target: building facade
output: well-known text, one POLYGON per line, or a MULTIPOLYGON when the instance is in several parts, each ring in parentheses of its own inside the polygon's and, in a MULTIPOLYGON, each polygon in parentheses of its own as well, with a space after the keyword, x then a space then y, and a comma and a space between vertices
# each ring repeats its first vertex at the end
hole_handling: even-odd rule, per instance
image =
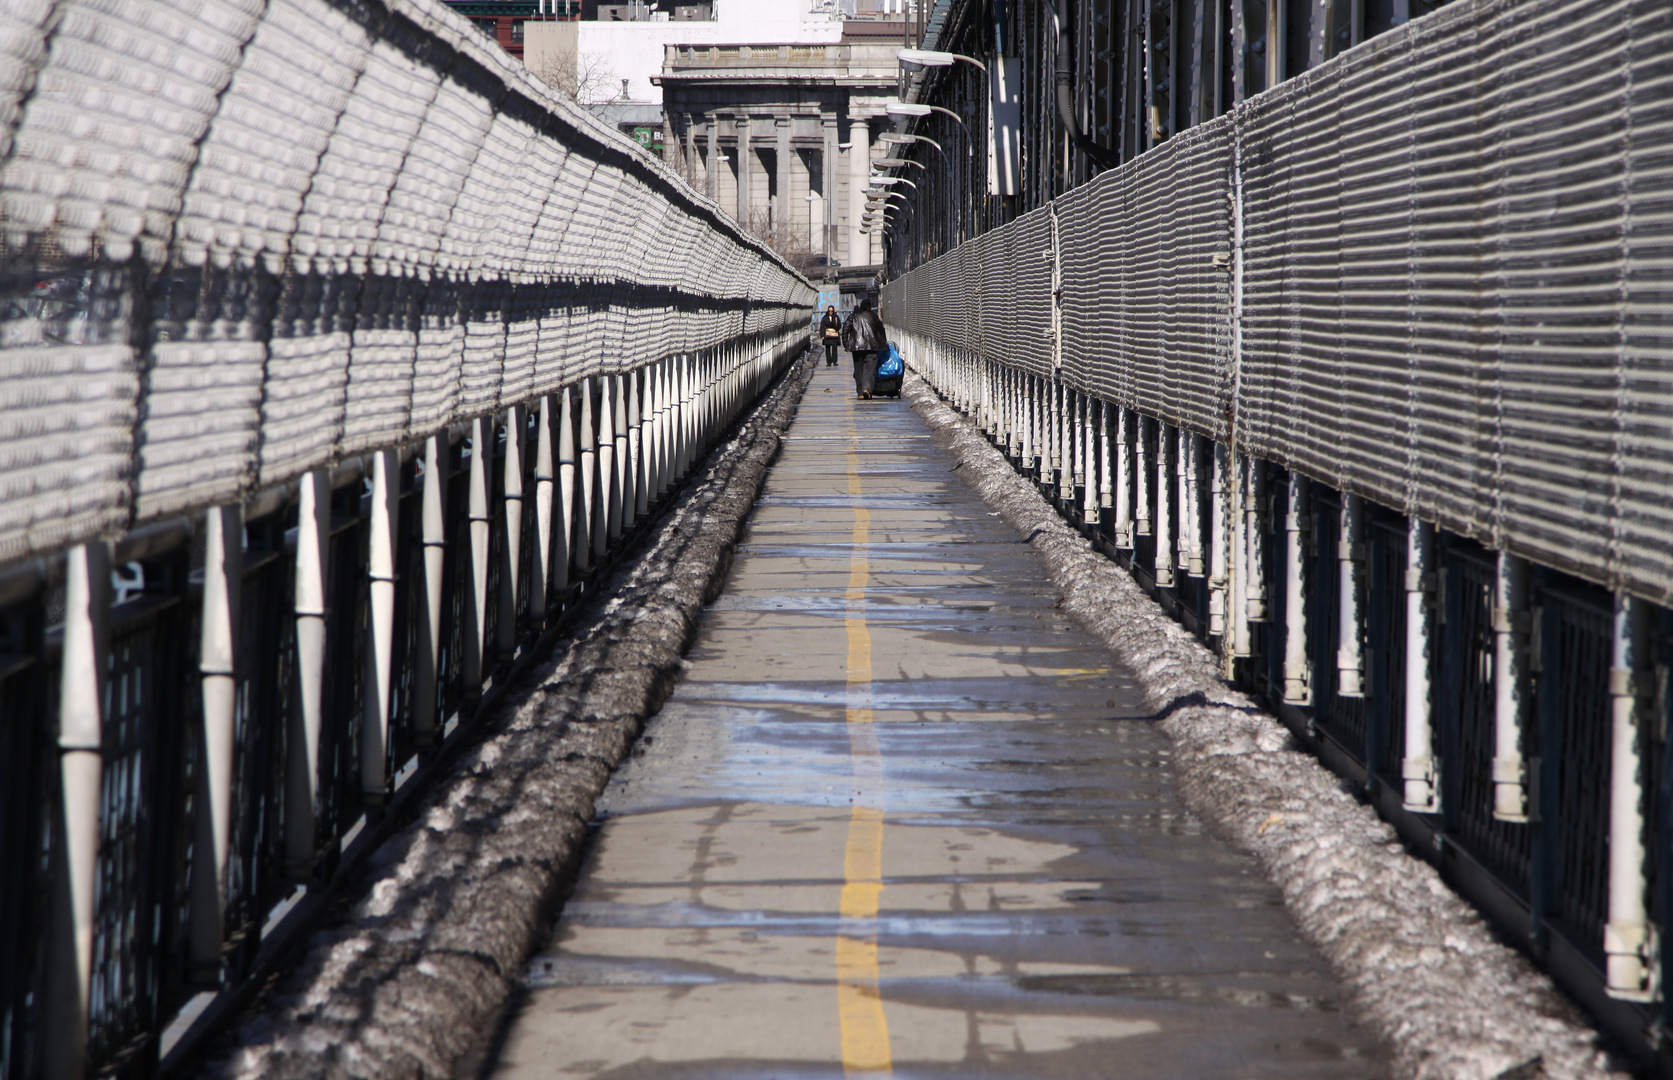
POLYGON ((745 226, 814 271, 835 265, 851 268, 880 264, 883 252, 878 234, 859 231, 871 162, 888 154, 879 137, 890 121, 884 108, 898 90, 898 43, 882 44, 668 45, 657 83, 662 93, 664 158, 745 226))
POLYGON ((573 21, 581 18, 581 0, 443 0, 450 9, 469 18, 473 25, 493 40, 510 55, 520 58, 524 56, 528 26, 550 21, 573 21))

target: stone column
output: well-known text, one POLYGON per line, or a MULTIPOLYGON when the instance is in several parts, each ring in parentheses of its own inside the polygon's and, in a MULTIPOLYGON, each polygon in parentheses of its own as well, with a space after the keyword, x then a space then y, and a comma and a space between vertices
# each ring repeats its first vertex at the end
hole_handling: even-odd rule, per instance
POLYGON ((663 120, 663 155, 665 164, 677 171, 679 163, 679 147, 675 136, 672 115, 665 112, 663 120))
POLYGON ((773 232, 776 239, 781 243, 789 236, 793 217, 791 184, 791 118, 787 115, 781 115, 775 118, 776 151, 777 195, 773 216, 773 232))
POLYGON ((705 164, 704 192, 711 199, 717 199, 717 182, 719 149, 718 138, 718 117, 711 113, 706 115, 707 137, 707 158, 705 164))
POLYGON ((846 264, 851 266, 866 265, 871 262, 871 236, 860 233, 864 211, 865 189, 868 177, 871 148, 870 122, 864 117, 850 117, 849 184, 846 225, 848 237, 846 264))
POLYGON ((752 150, 751 143, 751 121, 747 114, 738 118, 736 124, 737 138, 737 193, 735 217, 742 228, 747 231, 750 225, 750 179, 752 150))
POLYGON ((684 153, 686 176, 691 183, 696 187, 697 172, 699 165, 699 159, 696 151, 695 136, 695 117, 690 113, 684 115, 684 153))
POLYGON ((837 116, 833 113, 828 112, 821 115, 823 146, 821 165, 822 173, 824 213, 817 250, 830 258, 834 258, 836 245, 832 243, 833 227, 837 220, 836 209, 837 187, 836 182, 838 153, 837 116))

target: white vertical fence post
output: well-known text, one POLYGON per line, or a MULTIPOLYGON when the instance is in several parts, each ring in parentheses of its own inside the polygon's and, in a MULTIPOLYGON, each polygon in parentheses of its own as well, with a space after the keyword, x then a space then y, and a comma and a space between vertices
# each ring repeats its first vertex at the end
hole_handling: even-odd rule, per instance
POLYGON ((1522 823, 1530 819, 1523 737, 1529 697, 1527 681, 1530 620, 1528 605, 1528 565, 1526 560, 1506 552, 1498 553, 1493 614, 1495 645, 1494 668, 1494 758, 1493 762, 1494 800, 1494 819, 1522 823))
POLYGON ((1364 500, 1356 494, 1343 493, 1341 503, 1338 532, 1338 603, 1337 694, 1342 697, 1359 697, 1363 695, 1364 673, 1363 649, 1364 625, 1362 569, 1365 565, 1364 500))
POLYGON ((1154 531, 1154 580, 1157 588, 1170 588, 1174 586, 1174 522, 1172 493, 1174 477, 1173 459, 1177 446, 1177 440, 1169 426, 1159 421, 1155 423, 1156 439, 1154 481, 1155 494, 1154 531))
POLYGON ((629 455, 628 388, 632 376, 618 375, 610 379, 614 387, 612 432, 614 444, 613 460, 615 473, 613 502, 614 510, 611 525, 610 540, 619 540, 634 518, 635 495, 632 482, 634 463, 629 455))
POLYGON ((1210 526, 1208 571, 1208 634, 1224 638, 1227 633, 1228 588, 1231 536, 1228 527, 1228 499, 1233 487, 1230 481, 1230 451, 1225 444, 1213 440, 1211 447, 1212 459, 1210 464, 1209 507, 1210 526))
POLYGON ((631 373, 627 377, 629 389, 627 407, 629 429, 627 447, 631 467, 627 473, 632 496, 624 508, 625 524, 632 526, 649 511, 649 476, 646 416, 650 413, 649 384, 649 368, 631 373))
POLYGON ((318 750, 322 722, 327 610, 326 606, 331 508, 331 488, 327 472, 320 470, 304 474, 299 481, 299 510, 293 606, 296 636, 296 699, 287 738, 285 837, 287 875, 301 878, 311 873, 317 853, 318 750))
POLYGON ((189 980, 198 985, 218 985, 222 974, 223 919, 231 822, 237 697, 236 649, 240 616, 243 534, 242 507, 234 505, 211 507, 205 514, 205 557, 199 642, 202 758, 197 780, 198 808, 195 812, 189 922, 189 980))
POLYGON ((505 412, 505 449, 502 478, 502 519, 504 527, 504 541, 501 546, 496 644, 497 658, 509 661, 515 653, 518 635, 517 613, 524 513, 524 461, 527 414, 523 406, 513 406, 505 412))
POLYGON ((80 1078, 85 1072, 93 967, 103 771, 104 692, 107 669, 111 563, 109 544, 98 542, 72 549, 66 556, 65 604, 57 739, 60 773, 59 819, 61 856, 50 909, 52 933, 43 1044, 45 1074, 50 1077, 80 1078))
POLYGON ((558 508, 556 534, 563 546, 561 562, 555 551, 554 573, 563 573, 562 581, 554 579, 553 589, 569 589, 569 570, 585 571, 586 528, 582 523, 582 495, 578 475, 578 453, 576 433, 576 387, 567 385, 559 393, 557 444, 558 478, 558 508))
POLYGON ((490 667, 487 657, 486 625, 489 599, 487 593, 491 536, 489 468, 491 464, 495 424, 491 417, 478 417, 471 422, 471 450, 468 475, 469 568, 470 586, 466 593, 462 664, 464 688, 468 697, 478 693, 490 667))
POLYGON ((1152 536, 1152 515, 1150 490, 1154 477, 1153 446, 1160 446, 1160 424, 1134 411, 1134 476, 1135 480, 1133 517, 1135 538, 1152 536), (1156 431, 1159 437, 1153 441, 1150 437, 1151 431, 1156 431))
POLYGON ((616 415, 615 395, 617 379, 611 375, 599 378, 601 396, 597 414, 598 428, 597 443, 598 485, 600 511, 593 533, 594 557, 602 560, 607 553, 610 541, 620 536, 621 508, 620 489, 616 471, 617 450, 615 425, 616 415))
POLYGON ((1199 503, 1196 464, 1197 439, 1193 432, 1181 425, 1177 430, 1176 473, 1177 477, 1176 502, 1178 519, 1177 523, 1176 566, 1182 573, 1194 576, 1202 576, 1200 525, 1201 520, 1199 503))
POLYGON ((1134 546, 1135 511, 1133 473, 1134 452, 1133 443, 1136 424, 1133 412, 1125 407, 1117 407, 1113 470, 1114 474, 1114 543, 1119 550, 1131 551, 1134 546))
POLYGON ((1095 423, 1097 434, 1097 471, 1098 477, 1097 508, 1095 521, 1101 528, 1105 523, 1106 510, 1112 512, 1106 516, 1112 517, 1115 504, 1115 491, 1112 470, 1114 463, 1111 444, 1112 406, 1101 399, 1097 402, 1097 415, 1095 423))
POLYGON ((576 531, 574 544, 577 570, 584 573, 591 569, 595 544, 594 537, 598 530, 597 522, 600 516, 597 461, 598 453, 594 415, 592 378, 587 378, 578 383, 579 405, 579 509, 576 516, 576 531))
POLYGON ((545 628, 545 617, 553 576, 555 539, 553 533, 553 508, 556 485, 554 448, 552 435, 553 419, 551 395, 540 397, 537 408, 534 470, 535 488, 535 550, 531 552, 529 589, 531 626, 537 634, 545 628))
POLYGON ((1306 607, 1308 597, 1304 579, 1306 548, 1311 525, 1309 499, 1310 481, 1293 471, 1289 474, 1288 503, 1285 519, 1285 581, 1284 658, 1284 701, 1300 705, 1312 704, 1311 668, 1308 651, 1306 607))
POLYGON ((1244 532, 1247 546, 1242 604, 1247 622, 1252 623, 1266 622, 1269 617, 1267 602, 1267 565, 1265 555, 1265 525, 1269 512, 1264 463, 1252 457, 1246 457, 1246 494, 1244 516, 1244 532))
POLYGON ((368 549, 369 619, 360 750, 361 802, 380 806, 387 798, 390 711, 394 645, 395 567, 401 476, 400 451, 388 450, 372 454, 372 483, 368 549))
POLYGON ((1434 526, 1413 517, 1408 520, 1407 560, 1405 578, 1406 622, 1405 662, 1405 734, 1402 772, 1404 809, 1432 814, 1439 811, 1439 792, 1432 743, 1431 684, 1430 673, 1435 581, 1433 568, 1434 526))
POLYGON ((428 748, 440 740, 441 719, 437 714, 443 599, 443 574, 446 546, 444 506, 445 476, 448 445, 446 434, 430 436, 425 443, 421 499, 422 561, 421 571, 424 576, 424 605, 415 615, 420 621, 415 638, 417 645, 413 662, 412 719, 415 745, 428 748))
POLYGON ((1658 942, 1647 909, 1648 880, 1644 824, 1645 795, 1642 756, 1645 745, 1652 677, 1648 604, 1625 594, 1617 594, 1614 607, 1612 660, 1609 687, 1611 702, 1611 748, 1609 776, 1608 920, 1604 929, 1607 993, 1614 999, 1648 1002, 1657 997, 1658 942))
POLYGON ((1233 493, 1229 509, 1232 535, 1231 540, 1232 550, 1231 571, 1227 584, 1227 600, 1232 626, 1232 657, 1249 657, 1252 653, 1251 622, 1248 597, 1251 579, 1260 572, 1258 566, 1251 564, 1249 534, 1252 529, 1252 514, 1247 510, 1252 501, 1248 484, 1251 472, 1244 457, 1233 453, 1228 466, 1233 493))

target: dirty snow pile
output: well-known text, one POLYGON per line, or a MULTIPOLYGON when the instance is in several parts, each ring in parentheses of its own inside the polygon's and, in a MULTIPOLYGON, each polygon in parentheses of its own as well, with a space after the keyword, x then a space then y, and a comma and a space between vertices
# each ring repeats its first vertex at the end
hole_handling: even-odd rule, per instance
POLYGON ((316 934, 297 968, 266 995, 207 1072, 221 1077, 444 1077, 491 1025, 550 920, 576 863, 597 794, 675 683, 703 606, 718 593, 760 485, 814 367, 804 356, 727 444, 715 452, 637 557, 615 576, 559 654, 543 664, 487 723, 488 735, 462 756, 458 772, 429 795, 411 824, 390 839, 362 872, 358 900, 334 925, 316 934))
POLYGON ((1495 940, 1481 916, 1449 889, 1432 867, 1405 852, 1391 827, 1345 792, 1340 781, 1309 754, 1295 748, 1286 727, 1220 679, 1217 658, 1158 607, 1121 568, 1095 551, 985 439, 914 374, 903 391, 943 447, 954 453, 959 474, 1032 544, 1064 598, 1061 605, 1135 671, 1147 700, 1176 749, 1177 782, 1189 807, 1235 845, 1254 854, 1281 891, 1291 915, 1341 978, 1360 1017, 1386 1042, 1395 1076, 1417 1080, 1485 1080, 1621 1076, 1587 1020, 1522 955, 1495 940))

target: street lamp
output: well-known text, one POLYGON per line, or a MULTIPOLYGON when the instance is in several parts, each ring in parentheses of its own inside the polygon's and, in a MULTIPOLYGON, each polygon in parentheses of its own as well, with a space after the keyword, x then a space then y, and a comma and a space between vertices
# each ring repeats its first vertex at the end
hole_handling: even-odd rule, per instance
POLYGON ((882 166, 890 168, 904 167, 910 165, 925 171, 925 166, 920 162, 908 159, 891 157, 887 158, 876 159, 872 162, 873 166, 882 166))
POLYGON ((890 101, 885 104, 885 111, 889 116, 904 117, 924 117, 936 112, 947 115, 965 129, 968 136, 968 130, 962 117, 957 113, 944 107, 925 104, 890 101))
POLYGON ((913 181, 905 177, 880 175, 875 173, 871 175, 870 179, 873 184, 886 184, 903 183, 916 190, 917 184, 913 181))
POLYGON ((927 144, 945 159, 946 155, 942 147, 937 141, 922 135, 894 132, 885 132, 880 134, 879 140, 887 144, 896 145, 908 145, 919 142, 927 144))
POLYGON ((987 70, 984 64, 974 58, 961 54, 908 48, 899 50, 897 56, 901 65, 909 70, 916 70, 927 67, 949 67, 956 61, 963 61, 971 64, 983 71, 987 70))

